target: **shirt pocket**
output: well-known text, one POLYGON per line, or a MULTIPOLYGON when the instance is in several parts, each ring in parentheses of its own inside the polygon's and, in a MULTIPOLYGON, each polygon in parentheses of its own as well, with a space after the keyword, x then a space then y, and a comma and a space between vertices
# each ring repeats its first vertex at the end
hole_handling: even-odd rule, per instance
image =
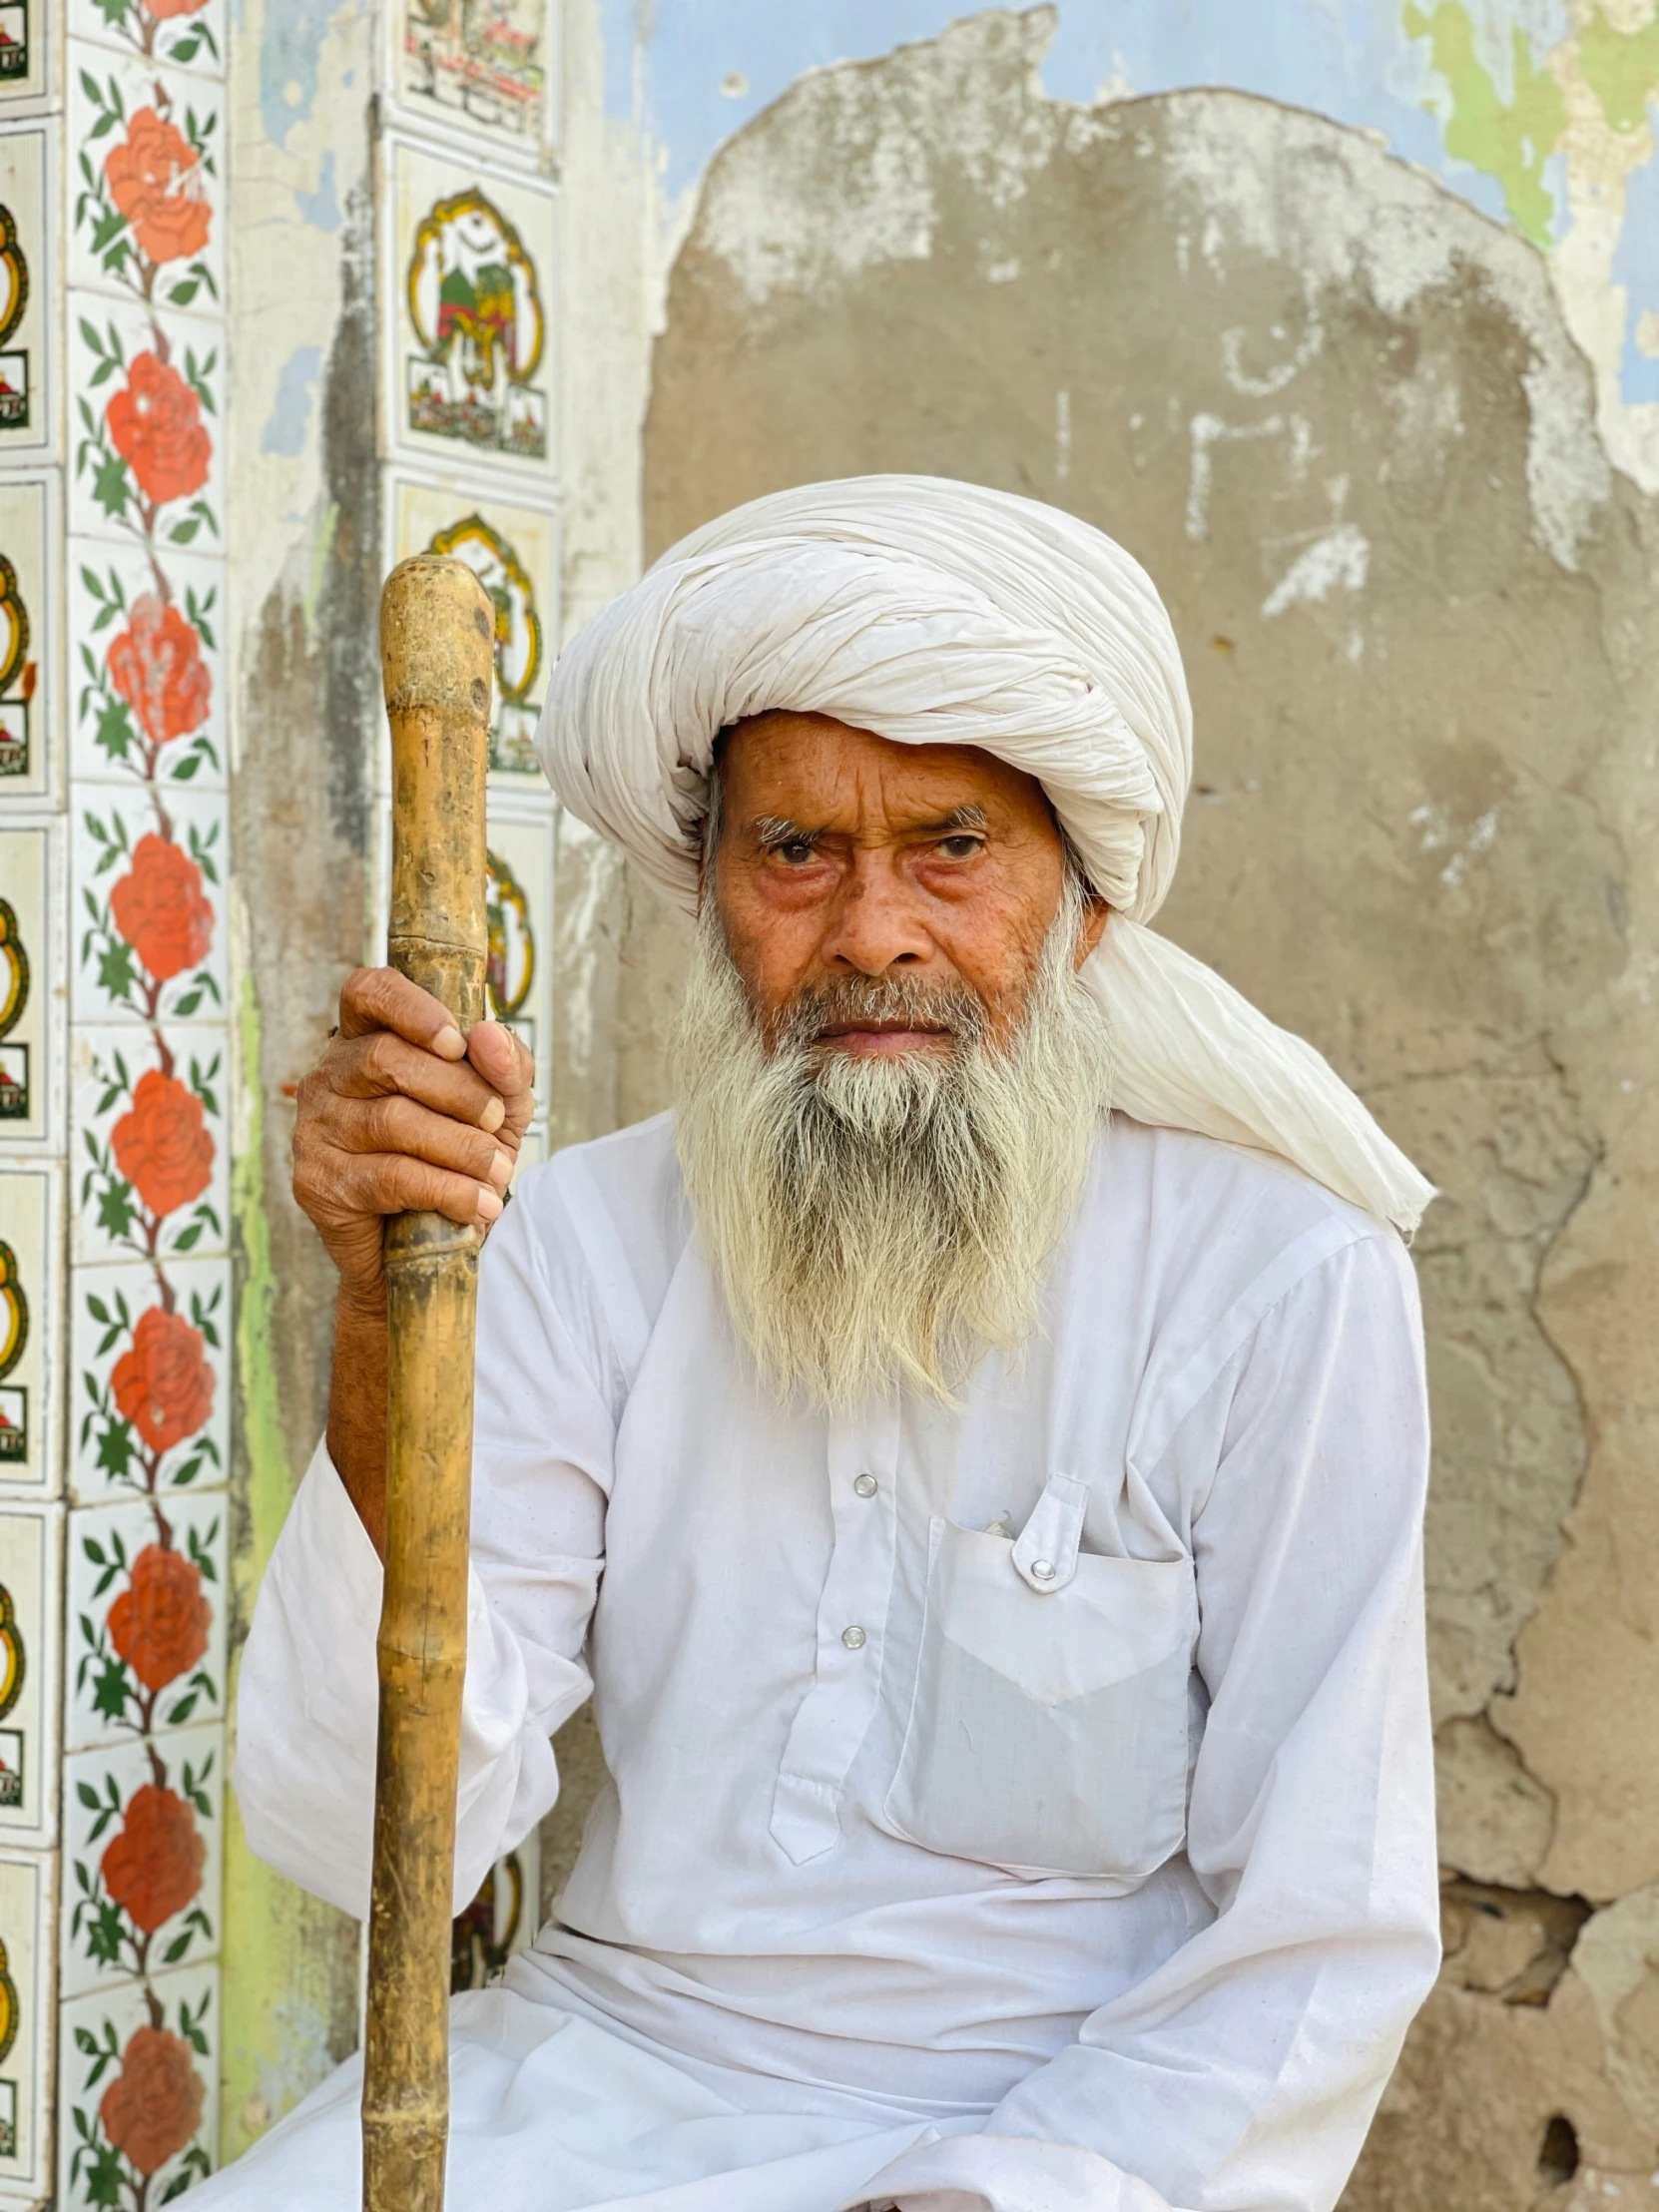
POLYGON ((1131 1885, 1145 1879, 1184 1843, 1188 1771, 1189 1677, 1197 1623, 1191 1564, 1079 1554, 1064 1586, 1036 1589, 1016 1570, 1012 1541, 933 1519, 916 1688, 884 1816, 898 1833, 929 1849, 1029 1876, 1065 1874, 1131 1885))

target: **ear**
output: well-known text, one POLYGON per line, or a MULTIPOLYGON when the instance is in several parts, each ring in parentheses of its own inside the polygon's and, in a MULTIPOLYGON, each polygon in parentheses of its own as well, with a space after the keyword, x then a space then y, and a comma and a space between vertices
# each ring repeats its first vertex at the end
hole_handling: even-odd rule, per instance
POLYGON ((1098 947, 1104 932, 1111 910, 1105 900, 1091 888, 1087 893, 1087 901, 1079 930, 1077 947, 1074 957, 1074 968, 1079 969, 1098 947))

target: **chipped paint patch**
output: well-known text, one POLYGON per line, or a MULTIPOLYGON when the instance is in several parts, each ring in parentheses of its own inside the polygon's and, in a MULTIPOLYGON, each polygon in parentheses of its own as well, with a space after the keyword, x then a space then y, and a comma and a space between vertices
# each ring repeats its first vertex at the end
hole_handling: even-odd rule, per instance
POLYGON ((1352 524, 1346 524, 1317 539, 1297 559, 1262 604, 1262 615, 1272 620, 1294 607, 1324 603, 1337 588, 1356 594, 1364 588, 1369 571, 1372 547, 1364 532, 1352 524))

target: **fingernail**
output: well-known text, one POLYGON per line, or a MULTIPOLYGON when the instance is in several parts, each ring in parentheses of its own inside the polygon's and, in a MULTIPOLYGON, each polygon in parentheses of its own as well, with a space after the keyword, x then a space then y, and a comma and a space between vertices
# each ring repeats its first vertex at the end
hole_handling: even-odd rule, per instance
POLYGON ((487 1224, 492 1223, 499 1218, 504 1210, 504 1200, 492 1190, 485 1188, 480 1191, 478 1201, 478 1215, 487 1224))
POLYGON ((514 1157, 504 1148, 497 1147, 490 1171, 490 1179, 497 1189, 504 1191, 511 1182, 514 1170, 514 1157))
POLYGON ((505 1103, 499 1096, 492 1096, 478 1117, 480 1126, 485 1133, 493 1134, 501 1125, 505 1117, 505 1103))
POLYGON ((452 1024, 439 1032, 433 1041, 432 1049, 440 1056, 452 1061, 458 1061, 466 1056, 466 1043, 458 1028, 452 1024))

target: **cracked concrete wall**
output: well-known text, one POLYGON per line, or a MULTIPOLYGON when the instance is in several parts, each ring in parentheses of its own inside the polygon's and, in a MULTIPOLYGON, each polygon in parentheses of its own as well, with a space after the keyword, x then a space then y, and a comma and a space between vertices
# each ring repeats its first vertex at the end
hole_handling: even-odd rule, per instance
MULTIPOLYGON (((1415 1248, 1430 1333, 1436 1446, 1428 1557, 1449 1952, 1348 2199, 1368 2212, 1451 2202, 1464 2212, 1635 2199, 1659 2160, 1659 1686, 1654 1680, 1653 1341, 1659 1306, 1651 982, 1656 944, 1654 502, 1608 459, 1596 387, 1538 250, 1353 128, 1237 91, 1178 92, 1080 107, 1046 97, 1036 74, 1054 17, 985 12, 877 61, 814 71, 731 139, 708 168, 662 303, 643 439, 644 555, 737 500, 796 481, 868 469, 931 469, 1054 499, 1114 532, 1150 567, 1170 602, 1194 689, 1199 763, 1181 875, 1162 925, 1327 1052, 1444 1190, 1415 1248)), ((584 961, 585 1069, 561 1124, 569 1137, 663 1104, 660 1034, 685 954, 683 927, 638 886, 576 875, 566 958, 584 961)))

